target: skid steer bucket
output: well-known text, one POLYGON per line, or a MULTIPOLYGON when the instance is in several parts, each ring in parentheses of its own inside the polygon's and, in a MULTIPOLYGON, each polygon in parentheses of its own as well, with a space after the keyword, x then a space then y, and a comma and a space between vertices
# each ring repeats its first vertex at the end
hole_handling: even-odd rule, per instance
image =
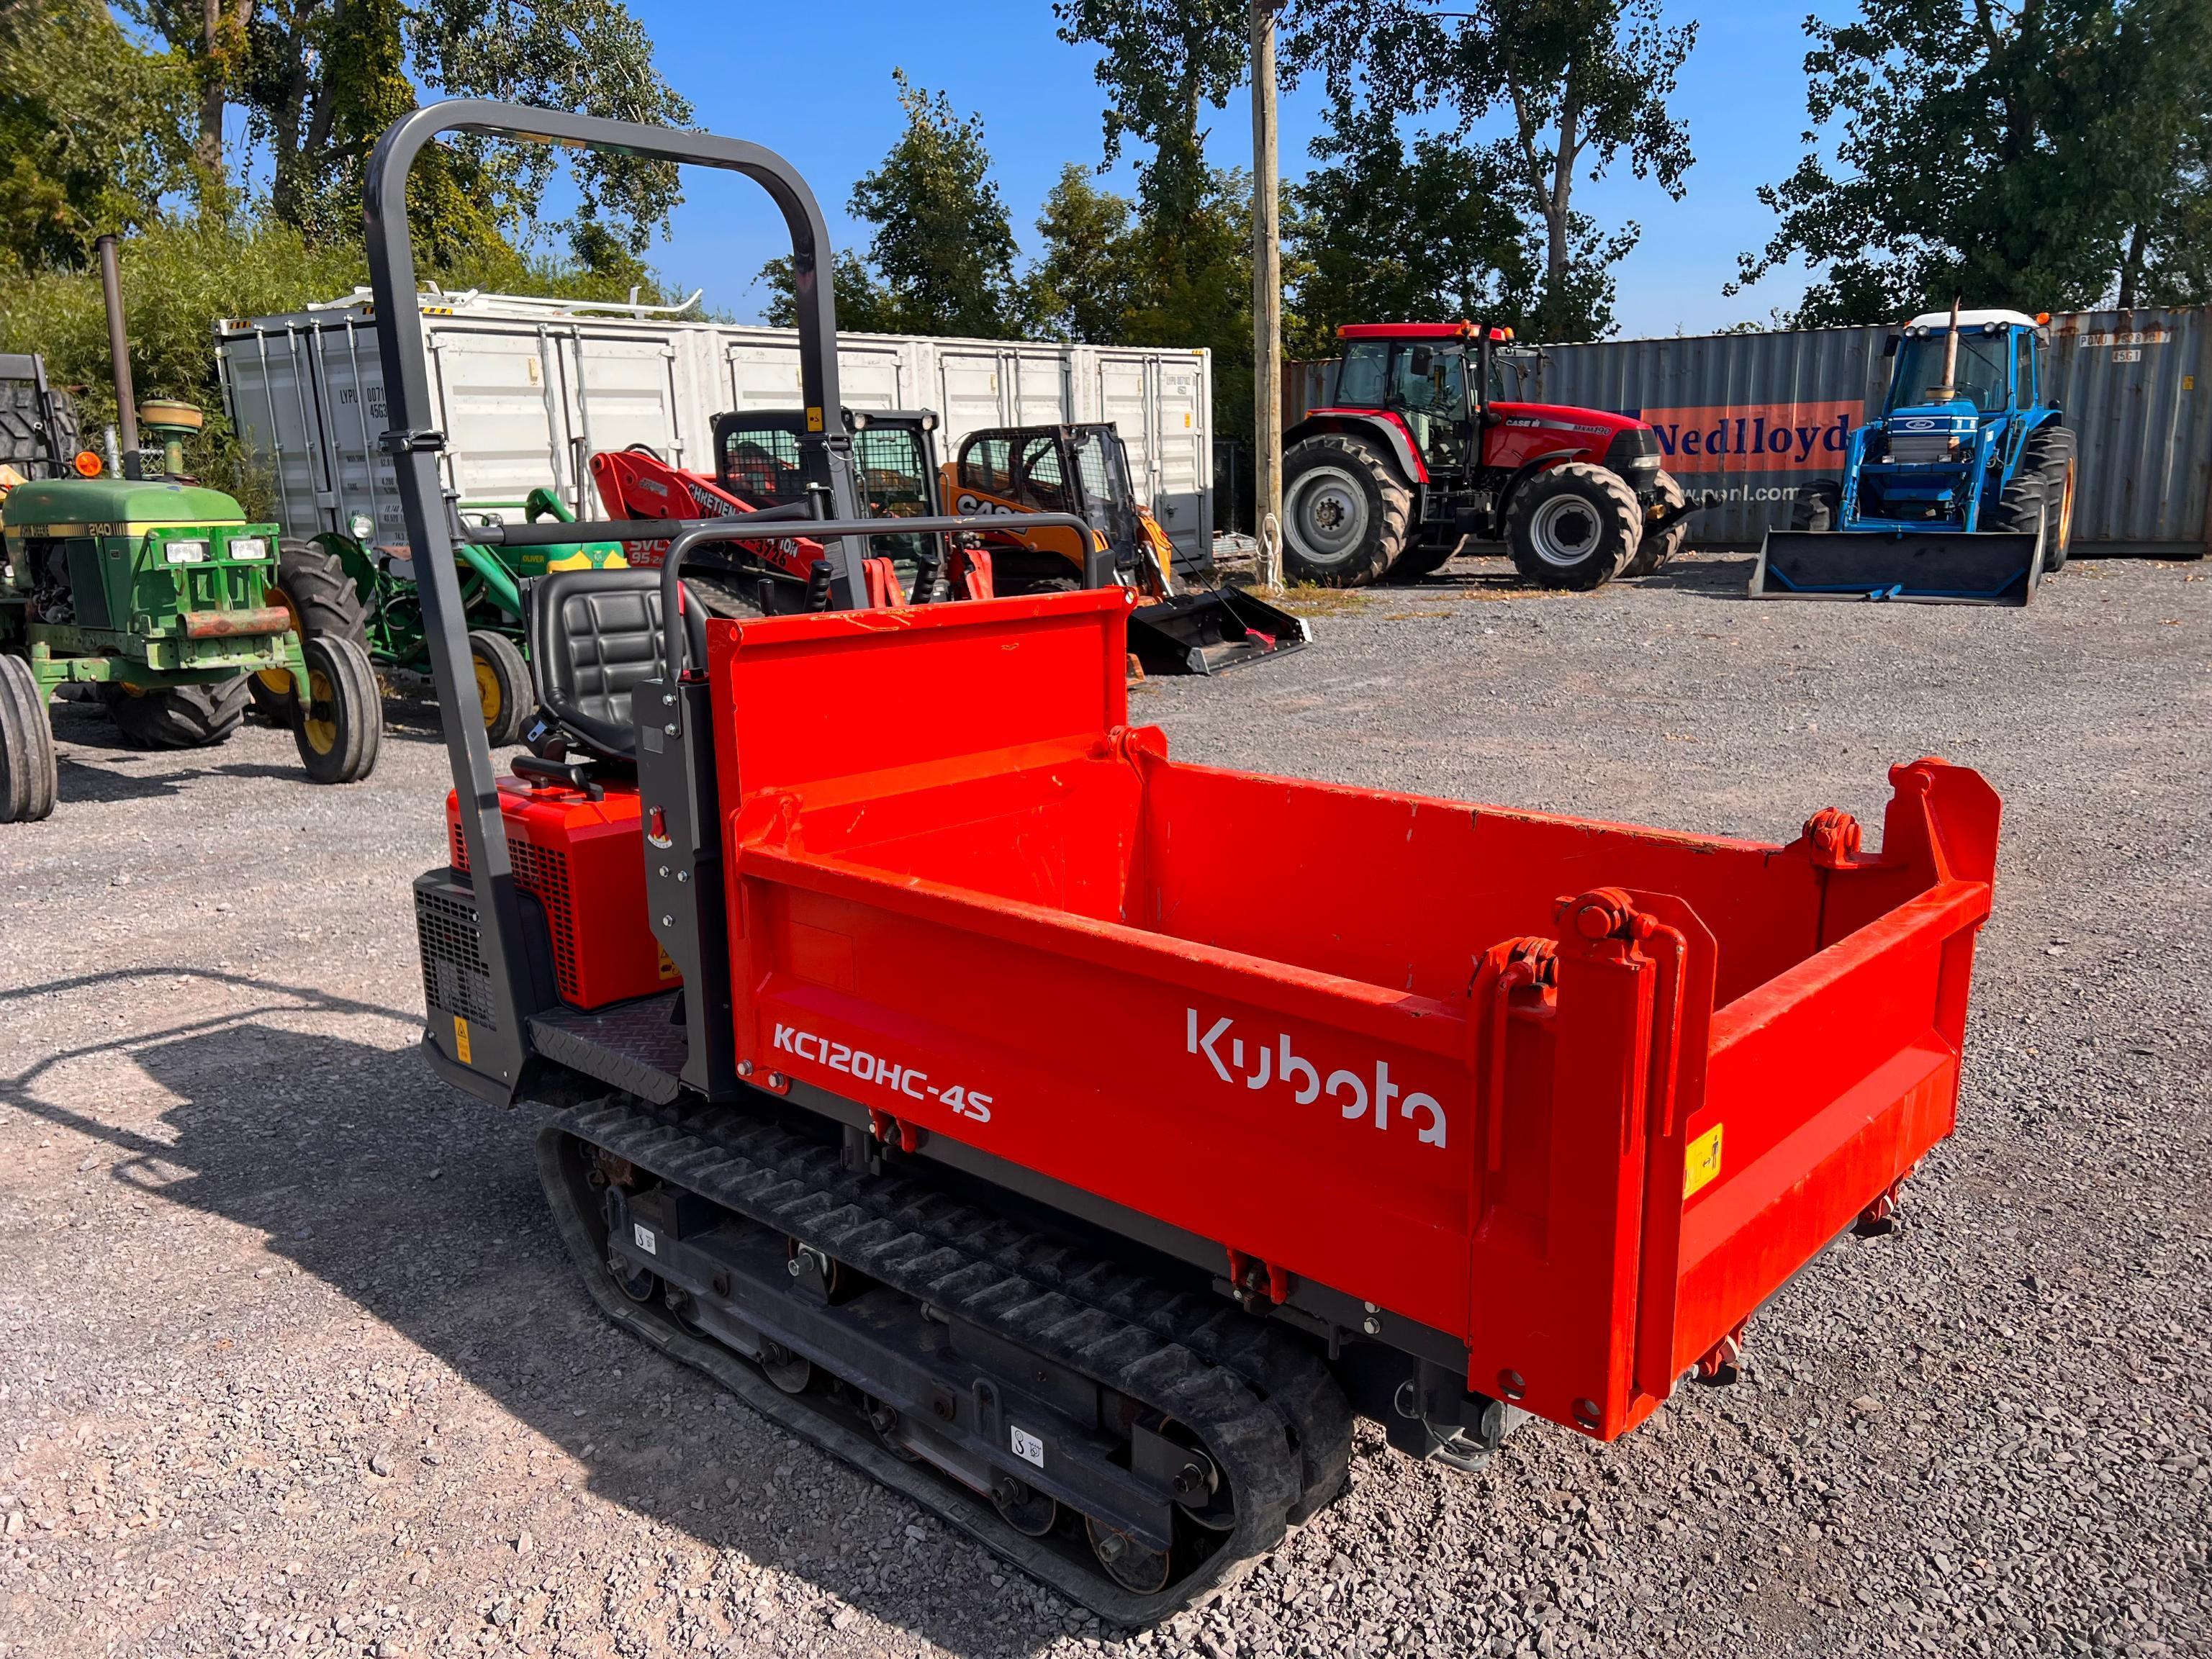
POLYGON ((1917 603, 2025 606, 2040 581, 2043 537, 2021 532, 1768 531, 1748 591, 1751 597, 1905 601, 1917 603))
POLYGON ((1300 648, 1310 640, 1306 622, 1232 586, 1193 590, 1139 605, 1128 615, 1127 645, 1147 672, 1211 674, 1300 648))

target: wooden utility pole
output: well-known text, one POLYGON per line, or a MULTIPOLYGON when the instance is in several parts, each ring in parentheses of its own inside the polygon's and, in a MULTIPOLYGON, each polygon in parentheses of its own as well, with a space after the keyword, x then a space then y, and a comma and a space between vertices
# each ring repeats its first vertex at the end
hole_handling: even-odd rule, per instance
POLYGON ((1252 0, 1250 16, 1254 145, 1253 263, 1254 269, 1255 532, 1260 544, 1259 576, 1262 586, 1272 589, 1281 585, 1281 311, 1275 25, 1278 0, 1252 0))

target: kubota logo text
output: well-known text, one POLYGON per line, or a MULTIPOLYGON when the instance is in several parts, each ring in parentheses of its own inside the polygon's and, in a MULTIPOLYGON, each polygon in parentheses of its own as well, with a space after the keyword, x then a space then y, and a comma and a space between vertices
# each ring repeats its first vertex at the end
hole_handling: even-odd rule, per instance
POLYGON ((1187 1044, 1189 1054, 1205 1058, 1221 1081, 1259 1091, 1275 1083, 1290 1090, 1297 1104, 1310 1105, 1325 1095, 1347 1121, 1371 1117, 1376 1128, 1387 1131, 1396 1121, 1413 1124, 1419 1141, 1441 1148, 1446 1146, 1446 1116, 1441 1103, 1425 1092, 1406 1093, 1390 1080, 1388 1061, 1376 1060, 1371 1080, 1366 1075, 1345 1069, 1334 1070, 1324 1079, 1315 1064, 1294 1053, 1289 1033, 1253 1044, 1253 1059, 1248 1067, 1246 1041, 1234 1033, 1235 1020, 1224 1016, 1205 1026, 1196 1008, 1187 1009, 1187 1044))

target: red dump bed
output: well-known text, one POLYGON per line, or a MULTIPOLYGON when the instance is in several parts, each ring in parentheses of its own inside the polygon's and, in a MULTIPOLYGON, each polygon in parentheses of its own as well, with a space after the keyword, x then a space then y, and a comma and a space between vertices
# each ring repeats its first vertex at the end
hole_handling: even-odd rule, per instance
POLYGON ((1469 1387, 1606 1438, 1635 1424, 1795 1271, 1892 1188, 1953 1126, 1974 938, 1989 909, 2000 804, 1978 774, 1931 759, 1895 768, 1880 855, 1862 854, 1850 819, 1824 812, 1788 847, 1693 836, 1176 763, 1158 729, 1126 726, 1122 593, 1112 590, 953 606, 709 623, 732 911, 738 1053, 761 1082, 795 1079, 871 1104, 911 1133, 950 1137, 1218 1243, 1225 1273, 1362 1323, 1367 1302, 1388 1336, 1413 1321, 1465 1344, 1469 1387))

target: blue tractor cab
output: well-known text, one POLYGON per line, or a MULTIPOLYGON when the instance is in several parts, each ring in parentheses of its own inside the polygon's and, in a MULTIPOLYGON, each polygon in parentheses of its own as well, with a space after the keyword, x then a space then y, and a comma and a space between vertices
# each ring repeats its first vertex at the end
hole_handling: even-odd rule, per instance
POLYGON ((2003 309, 1959 309, 1917 316, 1889 341, 1893 369, 1881 416, 1851 433, 1842 479, 1819 481, 1799 493, 1790 531, 1769 532, 1750 590, 1759 597, 1827 597, 2024 605, 2041 580, 2063 566, 2069 551, 2075 482, 2075 440, 2048 393, 2047 319, 2003 309))

